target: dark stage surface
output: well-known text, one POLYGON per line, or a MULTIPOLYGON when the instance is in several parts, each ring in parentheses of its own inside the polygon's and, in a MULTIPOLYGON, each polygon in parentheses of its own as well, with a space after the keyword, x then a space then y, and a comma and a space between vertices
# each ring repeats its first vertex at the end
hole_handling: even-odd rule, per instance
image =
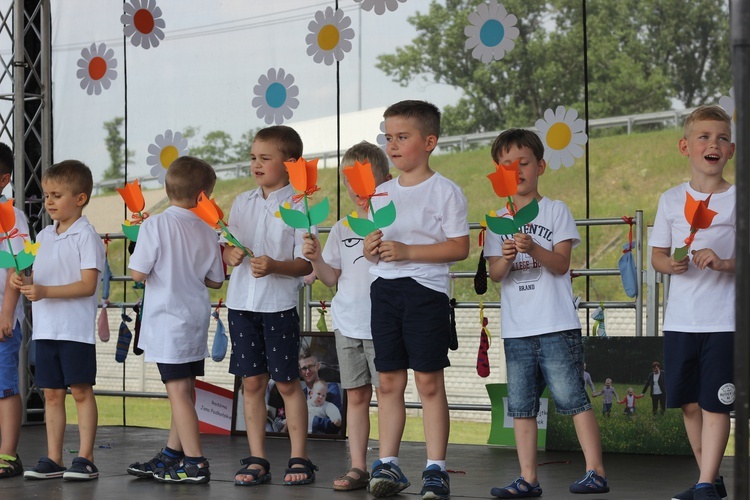
MULTIPOLYGON (((0 500, 42 498, 50 500, 115 499, 141 500, 173 498, 253 499, 264 500, 303 499, 311 500, 334 499, 338 500, 374 498, 364 490, 352 492, 334 492, 331 487, 333 478, 346 472, 348 452, 346 442, 313 439, 309 444, 309 454, 314 463, 320 467, 315 484, 304 486, 285 486, 281 484, 289 452, 288 441, 280 438, 269 438, 267 445, 273 480, 270 484, 248 487, 234 486, 233 473, 240 468, 239 460, 249 455, 245 436, 203 436, 203 449, 211 464, 212 479, 208 485, 164 485, 151 480, 138 479, 125 473, 131 462, 148 460, 166 444, 167 431, 147 428, 123 427, 103 427, 98 430, 97 445, 112 447, 96 449, 96 463, 100 471, 100 479, 89 482, 68 482, 60 479, 33 481, 18 477, 0 481, 0 500)), ((539 452, 538 461, 544 465, 539 468, 539 480, 544 491, 543 498, 599 498, 641 500, 668 499, 697 480, 697 467, 692 457, 612 454, 604 455, 611 492, 605 495, 573 495, 568 492, 568 484, 584 474, 584 464, 581 452, 539 452)), ((449 445, 447 469, 451 470, 452 498, 489 499, 491 487, 506 485, 517 476, 518 468, 515 450, 478 445, 449 445)), ((413 485, 395 498, 419 498, 421 472, 424 466, 425 454, 423 443, 402 443, 399 463, 413 485)), ((19 453, 26 468, 31 468, 46 451, 44 426, 23 427, 19 453)), ((731 498, 734 460, 730 457, 724 460, 722 470, 731 498)), ((75 449, 78 439, 76 426, 69 426, 66 434, 65 449, 75 449)), ((66 452, 65 465, 69 466, 74 454, 66 452)), ((374 448, 367 457, 370 462, 378 457, 374 448)))

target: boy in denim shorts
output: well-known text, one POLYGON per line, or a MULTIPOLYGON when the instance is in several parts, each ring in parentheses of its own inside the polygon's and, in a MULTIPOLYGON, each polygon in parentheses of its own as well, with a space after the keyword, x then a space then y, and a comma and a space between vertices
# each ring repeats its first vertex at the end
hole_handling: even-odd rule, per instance
MULTIPOLYGON (((496 164, 509 164, 519 160, 519 182, 514 201, 517 211, 535 199, 539 202, 539 215, 515 235, 498 235, 488 232, 484 252, 489 262, 489 274, 492 281, 501 282, 501 322, 507 368, 508 398, 508 413, 514 420, 514 429, 521 472, 520 476, 507 486, 492 489, 491 495, 501 498, 539 497, 543 492, 537 479, 537 417, 540 397, 545 387, 549 387, 559 413, 573 416, 574 425, 586 460, 586 474, 568 488, 573 493, 607 493, 609 489, 603 466, 599 429, 583 380, 584 356, 580 324, 574 304, 568 273, 572 248, 581 242, 572 214, 563 202, 542 197, 538 191, 538 178, 546 169, 543 144, 536 133, 521 129, 512 129, 499 134, 490 150, 496 164)), ((497 210, 498 217, 507 214, 507 208, 497 210)))
POLYGON ((294 192, 284 162, 297 160, 302 154, 303 144, 298 134, 288 126, 272 126, 256 132, 251 149, 251 172, 259 188, 239 194, 232 205, 229 217, 229 230, 254 255, 248 258, 242 248, 226 245, 223 252, 224 263, 234 267, 229 283, 226 301, 232 349, 229 372, 242 378, 245 421, 251 456, 241 460, 242 468, 235 474, 235 484, 243 486, 257 485, 271 480, 270 465, 265 456, 265 427, 267 416, 265 396, 270 376, 283 397, 292 456, 284 477, 284 485, 299 485, 313 483, 317 468, 307 457, 306 444, 308 423, 307 404, 300 385, 298 361, 300 328, 297 309, 299 289, 303 286, 303 277, 312 271, 312 266, 302 255, 304 231, 291 228, 275 215, 281 205, 288 202, 294 209, 299 209, 302 203, 293 201, 294 192))

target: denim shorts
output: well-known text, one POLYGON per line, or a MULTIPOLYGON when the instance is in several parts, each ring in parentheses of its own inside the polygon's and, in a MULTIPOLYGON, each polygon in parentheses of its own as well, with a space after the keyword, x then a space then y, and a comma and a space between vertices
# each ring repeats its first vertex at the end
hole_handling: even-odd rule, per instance
POLYGON ((12 332, 13 336, 0 343, 0 399, 19 394, 19 354, 22 343, 23 335, 20 325, 17 321, 12 332))
POLYGON ((583 382, 584 349, 581 336, 581 331, 578 329, 528 337, 503 339, 507 369, 508 395, 508 416, 514 418, 529 418, 537 416, 539 409, 539 399, 546 386, 549 388, 558 413, 566 415, 575 415, 591 409, 591 404, 583 382))

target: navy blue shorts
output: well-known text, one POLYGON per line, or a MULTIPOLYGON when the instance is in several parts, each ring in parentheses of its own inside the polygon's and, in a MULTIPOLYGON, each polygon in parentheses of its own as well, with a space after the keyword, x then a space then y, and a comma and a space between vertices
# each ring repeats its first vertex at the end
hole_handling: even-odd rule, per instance
POLYGON ((450 366, 448 355, 451 334, 449 298, 446 294, 425 287, 411 278, 386 279, 378 278, 371 284, 371 327, 375 352, 375 365, 378 372, 386 372, 410 368, 420 372, 432 372, 450 366))
POLYGON ((35 382, 38 387, 50 389, 65 389, 70 386, 80 384, 95 385, 97 368, 96 363, 96 345, 71 341, 47 340, 36 340, 36 359, 35 382))
POLYGON ((260 313, 228 309, 228 319, 232 350, 231 352, 229 372, 237 376, 249 377, 269 372, 271 379, 280 382, 298 380, 300 376, 298 359, 299 355, 300 335, 299 316, 295 308, 286 311, 271 313, 260 313))
POLYGON ((733 382, 733 366, 734 332, 700 333, 691 333, 664 331, 664 353, 666 380, 667 408, 678 408, 689 403, 697 403, 704 410, 716 413, 727 413, 733 410, 735 398, 735 388, 733 382))
POLYGON ((204 375, 205 360, 200 360, 192 362, 176 364, 156 363, 163 383, 168 381, 189 378, 193 378, 204 375))

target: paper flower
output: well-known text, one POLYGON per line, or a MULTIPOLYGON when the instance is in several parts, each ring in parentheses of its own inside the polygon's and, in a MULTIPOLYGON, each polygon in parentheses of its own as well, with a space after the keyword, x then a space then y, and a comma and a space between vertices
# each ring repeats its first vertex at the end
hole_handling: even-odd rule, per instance
POLYGON ((501 60, 507 52, 512 51, 515 45, 514 40, 519 36, 520 32, 516 25, 517 19, 515 15, 509 14, 503 5, 494 0, 490 0, 489 3, 480 3, 475 11, 468 15, 468 20, 471 24, 464 28, 464 33, 467 38, 465 45, 466 50, 472 49, 472 57, 484 63, 501 60))
POLYGON ((328 215, 329 207, 329 201, 327 197, 321 202, 311 207, 308 200, 319 188, 317 184, 317 168, 318 158, 307 162, 302 156, 298 160, 285 163, 293 189, 302 192, 291 199, 296 203, 304 199, 305 213, 281 205, 279 209, 282 220, 290 226, 297 229, 307 228, 309 234, 312 226, 323 222, 328 215))
POLYGON ((690 226, 690 231, 688 237, 684 238, 685 246, 675 249, 674 256, 675 261, 681 260, 686 256, 698 230, 709 228, 714 218, 719 213, 708 208, 711 196, 710 194, 705 200, 695 200, 688 191, 686 193, 686 201, 684 209, 684 214, 686 219, 690 226))
POLYGON ((279 68, 278 71, 272 67, 267 73, 260 76, 257 84, 253 89, 255 96, 252 101, 252 106, 257 108, 257 117, 263 119, 269 125, 273 123, 279 125, 283 123, 285 119, 290 119, 293 114, 292 110, 297 108, 299 104, 297 97, 300 89, 294 84, 294 77, 290 74, 285 73, 285 69, 279 68))
POLYGON ((512 196, 517 194, 519 179, 519 159, 512 163, 507 165, 494 163, 496 170, 487 176, 491 183, 496 194, 502 198, 507 198, 506 208, 508 213, 499 218, 494 211, 485 216, 486 225, 493 233, 503 235, 513 234, 520 231, 523 226, 531 222, 539 214, 538 201, 534 197, 527 205, 516 211, 512 196))
POLYGON ((736 142, 736 110, 734 92, 734 87, 732 87, 729 92, 729 96, 722 96, 719 100, 719 105, 730 115, 731 119, 731 130, 732 142, 736 142))
POLYGON ((126 220, 121 226, 126 237, 132 241, 137 241, 140 225, 149 215, 145 210, 145 200, 137 178, 131 183, 126 183, 124 188, 115 188, 121 196, 127 207, 132 212, 130 220, 126 220))
POLYGON ((367 162, 363 163, 356 161, 354 165, 344 168, 342 171, 352 189, 357 195, 359 205, 369 209, 372 214, 372 220, 357 217, 347 216, 348 226, 359 236, 365 237, 372 232, 378 229, 389 226, 395 220, 396 214, 395 206, 392 200, 388 205, 375 212, 371 199, 374 196, 384 196, 388 193, 380 193, 376 194, 376 185, 374 176, 372 170, 371 164, 367 162))
POLYGON ((136 46, 140 46, 144 49, 148 49, 152 47, 157 47, 164 36, 165 21, 161 18, 162 14, 161 10, 156 4, 156 0, 130 0, 122 5, 124 12, 120 18, 121 23, 124 25, 123 30, 125 36, 130 38, 132 45, 136 46))
POLYGON ((115 69, 117 66, 117 61, 114 57, 114 49, 108 49, 104 43, 97 45, 93 42, 90 47, 82 49, 81 54, 81 58, 77 60, 78 69, 76 75, 80 82, 80 86, 90 95, 94 94, 99 95, 104 90, 109 89, 113 80, 117 78, 117 73, 115 69))
POLYGON ((324 11, 317 11, 314 20, 309 23, 308 28, 310 32, 305 39, 308 45, 307 54, 317 63, 323 62, 327 65, 332 65, 334 61, 342 61, 345 52, 349 52, 352 47, 350 40, 354 38, 354 30, 350 28, 351 20, 340 8, 335 10, 330 6, 324 11))
POLYGON ((242 245, 232 234, 227 227, 226 222, 223 221, 223 212, 213 198, 206 196, 204 192, 201 192, 198 198, 197 205, 189 210, 194 213, 211 227, 216 229, 220 228, 225 238, 230 244, 243 250, 248 257, 253 257, 252 252, 242 245))
POLYGON ((354 0, 360 3, 361 8, 366 11, 370 11, 374 10, 375 14, 380 15, 384 14, 386 9, 390 11, 395 11, 398 7, 399 2, 404 4, 407 0, 354 0))
POLYGON ((173 132, 167 129, 164 134, 160 134, 155 137, 155 143, 148 145, 148 153, 151 155, 146 158, 147 165, 152 166, 150 173, 157 178, 160 184, 164 185, 166 172, 173 161, 179 157, 187 154, 188 141, 184 138, 180 132, 173 132))
POLYGON ((567 109, 563 106, 558 106, 555 111, 547 109, 544 114, 544 118, 536 121, 535 125, 545 146, 545 159, 551 169, 556 170, 562 165, 569 167, 573 165, 574 159, 582 157, 584 153, 583 145, 587 142, 588 138, 584 132, 585 124, 583 120, 578 118, 578 112, 573 109, 567 109))
POLYGON ((0 203, 0 231, 5 235, 0 237, 0 243, 7 240, 8 252, 0 250, 0 268, 15 268, 17 273, 31 266, 33 262, 39 245, 33 244, 25 239, 28 235, 20 232, 15 228, 16 218, 12 199, 9 199, 4 202, 0 203), (10 240, 19 237, 24 239, 24 251, 17 254, 14 252, 10 240))

